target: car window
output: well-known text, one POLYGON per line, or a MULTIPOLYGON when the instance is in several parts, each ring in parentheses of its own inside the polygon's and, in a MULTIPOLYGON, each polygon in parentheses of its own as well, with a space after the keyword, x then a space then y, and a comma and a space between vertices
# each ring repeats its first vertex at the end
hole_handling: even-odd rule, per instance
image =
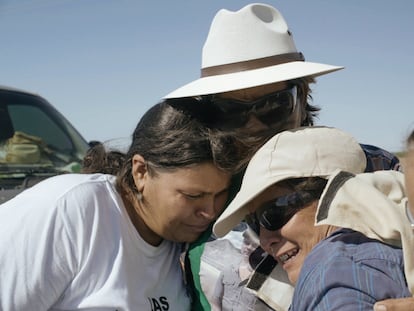
POLYGON ((41 96, 23 91, 0 86, 0 204, 12 198, 21 192, 46 178, 60 174, 74 172, 80 172, 82 161, 90 145, 70 122, 57 109, 41 96))
POLYGON ((28 105, 9 105, 8 110, 15 131, 19 131, 40 137, 41 137, 48 146, 56 150, 63 152, 72 150, 73 148, 70 138, 66 134, 46 113, 37 107, 28 105))

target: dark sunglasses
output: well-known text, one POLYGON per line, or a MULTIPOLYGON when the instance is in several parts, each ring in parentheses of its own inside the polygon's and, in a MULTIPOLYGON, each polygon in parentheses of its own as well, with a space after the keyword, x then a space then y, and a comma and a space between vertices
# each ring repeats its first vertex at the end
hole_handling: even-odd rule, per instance
POLYGON ((287 89, 266 95, 254 101, 250 102, 221 98, 214 94, 211 98, 213 105, 220 111, 220 115, 217 116, 218 120, 216 121, 226 122, 228 126, 240 127, 246 124, 251 113, 263 123, 270 126, 271 125, 280 122, 284 122, 288 119, 295 109, 297 98, 297 86, 293 86, 287 89))
POLYGON ((268 230, 273 231, 279 230, 281 228, 300 210, 316 199, 315 196, 308 192, 300 191, 301 192, 296 192, 283 196, 277 198, 267 202, 258 208, 255 212, 250 214, 245 217, 245 221, 251 229, 259 235, 261 226, 268 230))

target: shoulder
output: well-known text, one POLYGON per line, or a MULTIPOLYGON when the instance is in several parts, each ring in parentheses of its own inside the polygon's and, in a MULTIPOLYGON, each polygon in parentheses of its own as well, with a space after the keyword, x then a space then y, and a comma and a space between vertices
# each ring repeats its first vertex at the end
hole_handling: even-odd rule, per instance
POLYGON ((7 218, 30 219, 30 223, 46 224, 47 223, 56 225, 59 223, 73 227, 90 222, 98 216, 104 214, 119 213, 119 207, 122 203, 115 189, 114 184, 115 178, 109 175, 97 174, 92 175, 84 174, 65 174, 49 178, 37 184, 21 193, 13 199, 6 202, 2 205, 1 213, 2 217, 7 218))
POLYGON ((302 304, 316 306, 335 304, 335 308, 339 308, 341 303, 351 306, 349 310, 356 309, 361 305, 367 304, 371 306, 378 300, 393 297, 400 297, 409 294, 404 275, 403 259, 401 249, 391 247, 380 242, 366 237, 360 233, 347 229, 343 229, 336 232, 328 238, 319 243, 311 252, 305 260, 295 291, 294 304, 302 304))
POLYGON ((75 202, 92 197, 97 197, 106 193, 115 191, 114 185, 115 177, 110 175, 98 174, 61 174, 47 179, 26 190, 15 198, 22 204, 23 202, 35 205, 41 202, 46 205, 57 205, 59 201, 71 199, 75 202))
POLYGON ((403 254, 401 249, 383 243, 377 240, 369 238, 359 232, 349 229, 339 229, 327 238, 317 244, 307 257, 304 264, 310 269, 322 269, 326 271, 331 268, 336 271, 343 270, 347 271, 352 269, 351 263, 364 265, 368 265, 374 262, 380 269, 382 265, 394 264, 401 268, 403 264, 403 254), (349 262, 345 265, 337 268, 338 262, 349 262), (321 266, 321 260, 325 264, 321 266))
POLYGON ((62 176, 51 182, 58 190, 53 206, 57 209, 56 213, 63 219, 68 226, 71 225, 74 230, 77 225, 81 223, 87 224, 87 227, 97 226, 101 222, 107 222, 112 223, 119 217, 121 213, 122 200, 115 189, 115 177, 103 174, 70 174, 72 175, 62 176))
POLYGON ((111 175, 101 174, 64 174, 51 177, 37 184, 33 187, 28 189, 36 189, 36 191, 43 189, 51 189, 58 190, 57 192, 61 194, 67 192, 71 191, 77 188, 88 187, 99 187, 100 185, 104 185, 108 183, 114 183, 115 177, 111 175))

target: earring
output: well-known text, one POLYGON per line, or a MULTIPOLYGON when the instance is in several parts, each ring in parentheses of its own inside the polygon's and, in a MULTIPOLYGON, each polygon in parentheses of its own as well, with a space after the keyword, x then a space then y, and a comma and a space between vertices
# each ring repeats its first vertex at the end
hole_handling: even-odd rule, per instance
POLYGON ((143 196, 142 193, 143 192, 138 191, 137 196, 138 201, 142 201, 143 196))

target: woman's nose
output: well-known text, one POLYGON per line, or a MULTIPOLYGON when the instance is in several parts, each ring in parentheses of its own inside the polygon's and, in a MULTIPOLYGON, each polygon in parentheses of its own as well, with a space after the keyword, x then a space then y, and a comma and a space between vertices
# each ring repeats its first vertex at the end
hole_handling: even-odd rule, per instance
POLYGON ((209 220, 212 221, 217 217, 217 213, 214 200, 206 200, 198 209, 198 216, 209 220))

